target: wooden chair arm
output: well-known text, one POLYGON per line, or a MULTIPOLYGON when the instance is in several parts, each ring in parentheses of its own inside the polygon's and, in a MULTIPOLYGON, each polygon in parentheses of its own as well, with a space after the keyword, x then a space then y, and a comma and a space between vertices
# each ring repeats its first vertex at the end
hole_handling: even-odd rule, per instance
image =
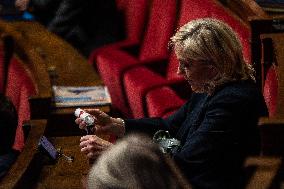
POLYGON ((283 125, 284 127, 284 119, 282 118, 274 118, 266 117, 262 117, 259 119, 259 123, 258 123, 260 127, 266 127, 270 125, 279 126, 283 125))

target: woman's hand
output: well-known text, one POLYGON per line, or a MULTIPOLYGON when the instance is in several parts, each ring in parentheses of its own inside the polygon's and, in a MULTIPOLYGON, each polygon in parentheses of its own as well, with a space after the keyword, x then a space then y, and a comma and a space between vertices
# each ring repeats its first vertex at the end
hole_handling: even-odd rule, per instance
MULTIPOLYGON (((98 109, 88 109, 90 110, 85 110, 85 111, 93 116, 95 121, 95 126, 94 124, 95 129, 95 133, 96 135, 103 134, 113 134, 119 137, 121 137, 124 135, 125 131, 125 127, 124 122, 122 119, 118 118, 113 118, 104 112, 98 109)), ((86 124, 82 119, 78 118, 75 121, 79 126, 80 129, 84 129, 86 128, 86 124)))
POLYGON ((87 155, 87 157, 91 159, 95 159, 102 153, 111 146, 113 145, 113 144, 107 141, 102 139, 99 137, 95 135, 88 135, 81 137, 80 142, 81 152, 87 155))

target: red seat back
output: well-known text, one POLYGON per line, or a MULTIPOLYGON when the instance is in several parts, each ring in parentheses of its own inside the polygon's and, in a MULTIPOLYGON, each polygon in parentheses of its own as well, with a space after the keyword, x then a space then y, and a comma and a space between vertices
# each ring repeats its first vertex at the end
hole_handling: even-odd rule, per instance
POLYGON ((119 11, 123 11, 124 10, 126 6, 127 0, 116 0, 115 3, 116 1, 116 6, 119 11))
POLYGON ((137 42, 141 41, 142 36, 144 32, 144 25, 146 20, 148 1, 146 0, 125 0, 125 2, 121 2, 121 7, 124 8, 124 14, 126 35, 127 39, 132 41, 137 42))
POLYGON ((30 114, 29 97, 35 94, 35 89, 33 84, 30 78, 26 77, 24 82, 21 88, 20 100, 19 104, 18 115, 18 126, 16 132, 15 140, 14 142, 13 149, 19 150, 20 151, 23 149, 24 145, 24 135, 22 127, 25 121, 31 120, 30 119, 30 114))
POLYGON ((263 90, 263 95, 269 112, 269 116, 272 117, 274 117, 276 113, 277 101, 278 88, 278 84, 276 70, 275 70, 272 65, 268 70, 268 71, 265 78, 263 90))
POLYGON ((284 118, 284 93, 283 89, 284 83, 283 75, 284 71, 284 35, 281 33, 277 34, 265 34, 261 35, 263 52, 262 53, 262 69, 263 81, 262 79, 263 87, 263 93, 269 112, 270 117, 284 118))
POLYGON ((8 67, 7 78, 7 83, 5 91, 7 97, 8 96, 10 98, 14 105, 17 111, 18 111, 19 107, 20 96, 21 88, 23 80, 22 81, 22 76, 25 72, 19 61, 16 57, 12 57, 12 58, 8 67))
POLYGON ((167 58, 168 54, 167 45, 170 38, 173 33, 174 28, 177 15, 177 0, 153 0, 151 6, 149 20, 146 31, 140 51, 139 59, 142 61, 147 61, 152 60, 163 59, 167 58))
POLYGON ((16 132, 15 141, 13 147, 16 151, 17 150, 21 151, 24 145, 24 136, 22 128, 23 123, 31 118, 30 117, 30 112, 28 98, 36 93, 35 86, 35 85, 29 74, 20 61, 17 57, 13 56, 8 67, 7 80, 6 91, 5 89, 6 94, 5 95, 9 97, 14 105, 17 111, 18 115, 18 124, 16 132))

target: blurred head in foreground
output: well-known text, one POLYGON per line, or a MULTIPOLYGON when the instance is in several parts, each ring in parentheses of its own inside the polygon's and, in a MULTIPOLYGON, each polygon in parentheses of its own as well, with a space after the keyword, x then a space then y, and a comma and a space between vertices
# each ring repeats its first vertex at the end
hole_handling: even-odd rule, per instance
POLYGON ((171 159, 165 156, 160 149, 158 145, 152 142, 151 139, 143 135, 133 134, 124 138, 101 155, 91 169, 88 178, 88 189, 106 189, 110 188, 125 189, 131 188, 142 189, 153 188, 174 189, 191 188, 183 178, 179 171, 175 166, 171 159))

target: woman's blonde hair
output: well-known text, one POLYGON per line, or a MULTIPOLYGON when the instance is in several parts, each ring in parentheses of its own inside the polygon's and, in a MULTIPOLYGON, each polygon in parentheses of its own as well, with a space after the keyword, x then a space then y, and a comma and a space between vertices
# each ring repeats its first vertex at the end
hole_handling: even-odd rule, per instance
POLYGON ((141 189, 154 188, 173 189, 190 188, 186 181, 183 178, 179 171, 174 165, 171 159, 170 159, 163 154, 157 145, 144 135, 134 134, 127 136, 102 154, 91 169, 88 178, 88 189, 102 189, 113 188, 126 189, 130 188, 141 189))
POLYGON ((254 75, 254 71, 251 65, 247 64, 243 57, 242 46, 237 36, 231 27, 224 23, 218 20, 210 18, 204 18, 191 21, 181 27, 171 39, 169 45, 174 47, 178 47, 183 50, 180 55, 182 57, 186 60, 193 60, 197 61, 206 62, 212 65, 217 68, 218 72, 217 76, 212 80, 207 83, 208 90, 211 91, 215 89, 215 87, 231 81, 242 80, 246 80, 250 79, 255 81, 254 75))

